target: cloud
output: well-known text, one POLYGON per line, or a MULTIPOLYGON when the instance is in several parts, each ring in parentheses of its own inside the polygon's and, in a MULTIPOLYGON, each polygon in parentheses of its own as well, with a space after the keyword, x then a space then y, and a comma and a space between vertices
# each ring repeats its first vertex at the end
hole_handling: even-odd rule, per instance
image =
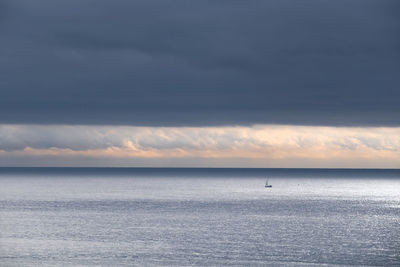
POLYGON ((74 0, 62 1, 40 0, 5 0, 0 8, 0 123, 137 125, 135 126, 200 126, 274 124, 322 125, 399 125, 400 121, 400 77, 399 6, 397 0, 308 1, 197 1, 193 2, 148 0, 138 1, 74 0))
POLYGON ((242 168, 256 163, 260 166, 269 166, 269 162, 276 162, 292 164, 293 160, 305 161, 315 161, 327 165, 339 161, 348 165, 372 167, 387 166, 400 167, 400 128, 342 128, 330 127, 259 125, 251 127, 169 127, 81 126, 55 125, 51 126, 31 125, 1 125, 0 130, 0 157, 29 158, 51 157, 66 158, 83 158, 90 159, 97 158, 109 163, 118 159, 122 160, 139 159, 151 162, 158 159, 173 160, 178 166, 180 162, 196 164, 196 158, 208 161, 244 160, 242 168))

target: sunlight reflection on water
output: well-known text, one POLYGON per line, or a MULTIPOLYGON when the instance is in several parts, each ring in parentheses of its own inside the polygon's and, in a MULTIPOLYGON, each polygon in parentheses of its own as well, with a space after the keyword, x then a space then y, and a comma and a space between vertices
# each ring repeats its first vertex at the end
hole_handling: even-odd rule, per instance
POLYGON ((171 266, 194 265, 204 266, 221 265, 319 265, 400 265, 400 216, 400 179, 376 177, 336 177, 325 178, 322 170, 321 177, 287 176, 283 175, 270 179, 273 188, 264 188, 265 178, 252 175, 242 177, 233 177, 229 174, 213 176, 212 172, 207 175, 155 175, 151 176, 95 175, 60 174, 40 175, 21 174, 15 175, 0 174, 0 259, 6 266, 59 265, 162 265, 171 266))

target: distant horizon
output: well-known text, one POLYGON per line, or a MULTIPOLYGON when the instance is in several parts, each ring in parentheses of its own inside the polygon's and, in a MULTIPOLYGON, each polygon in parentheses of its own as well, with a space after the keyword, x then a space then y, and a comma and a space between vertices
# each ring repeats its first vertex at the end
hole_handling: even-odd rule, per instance
POLYGON ((120 167, 106 166, 102 167, 86 166, 82 167, 78 166, 79 167, 69 166, 7 166, 9 167, 0 166, 0 169, 200 169, 207 169, 224 170, 235 169, 242 170, 240 169, 246 170, 250 169, 259 170, 395 170, 393 171, 399 170, 400 172, 400 168, 312 168, 314 167, 306 168, 294 168, 289 167, 283 168, 278 168, 270 167, 272 168, 249 167, 120 167))

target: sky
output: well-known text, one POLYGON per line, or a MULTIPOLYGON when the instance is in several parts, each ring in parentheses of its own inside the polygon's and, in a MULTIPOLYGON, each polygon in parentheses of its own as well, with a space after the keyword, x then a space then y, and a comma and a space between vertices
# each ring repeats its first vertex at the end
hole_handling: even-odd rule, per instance
POLYGON ((400 168, 400 2, 396 0, 281 0, 255 1, 112 0, 0 0, 0 166, 65 166, 252 167, 299 167, 400 168))

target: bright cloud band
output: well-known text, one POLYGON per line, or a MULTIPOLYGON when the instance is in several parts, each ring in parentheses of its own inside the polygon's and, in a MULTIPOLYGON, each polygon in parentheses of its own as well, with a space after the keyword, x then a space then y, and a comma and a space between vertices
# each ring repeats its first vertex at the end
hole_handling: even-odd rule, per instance
POLYGON ((50 158, 59 158, 63 160, 70 160, 74 158, 97 159, 107 165, 107 162, 115 162, 109 165, 115 165, 116 159, 126 160, 127 166, 136 164, 128 159, 139 159, 142 165, 156 161, 155 165, 164 166, 163 159, 168 159, 168 165, 180 166, 180 162, 185 166, 195 165, 199 158, 204 166, 271 167, 371 167, 400 168, 400 128, 396 127, 388 128, 366 128, 262 125, 250 127, 164 127, 87 126, 53 125, 48 126, 38 125, 0 125, 0 158, 9 160, 1 165, 12 164, 12 158, 39 158, 43 161, 50 158), (296 162, 301 165, 292 165, 296 162))

